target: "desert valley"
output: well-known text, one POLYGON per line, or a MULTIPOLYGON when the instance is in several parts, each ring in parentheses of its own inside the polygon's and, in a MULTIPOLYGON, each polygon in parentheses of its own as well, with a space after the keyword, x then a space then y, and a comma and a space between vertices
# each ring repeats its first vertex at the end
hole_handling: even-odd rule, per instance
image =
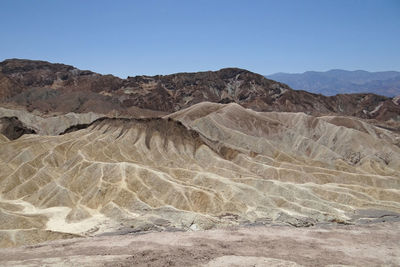
POLYGON ((355 265, 363 263, 377 265, 400 265, 400 249, 397 241, 400 236, 400 97, 388 97, 371 94, 345 94, 326 96, 293 90, 288 86, 243 69, 229 68, 216 71, 121 78, 78 69, 72 66, 41 61, 11 59, 0 62, 0 248, 0 265, 68 265, 75 266, 148 264, 151 254, 157 255, 153 265, 240 266, 355 265), (379 242, 379 248, 369 257, 364 256, 374 243, 379 242), (314 248, 299 249, 301 242, 314 243, 314 248), (282 254, 282 248, 290 246, 293 254, 282 254), (317 263, 312 253, 324 255, 317 263), (324 242, 331 239, 342 245, 334 246, 332 242, 324 242), (62 247, 71 247, 68 254, 62 247), (78 255, 87 255, 85 261, 78 255))

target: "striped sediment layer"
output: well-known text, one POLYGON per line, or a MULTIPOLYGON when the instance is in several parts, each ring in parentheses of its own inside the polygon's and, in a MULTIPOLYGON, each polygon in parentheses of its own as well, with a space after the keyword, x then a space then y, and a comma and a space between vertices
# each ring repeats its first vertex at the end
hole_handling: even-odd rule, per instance
POLYGON ((380 216, 400 214, 400 136, 394 132, 376 127, 356 118, 316 117, 302 113, 256 112, 234 104, 201 103, 163 118, 133 119, 98 119, 83 126, 78 125, 61 135, 44 135, 26 134, 12 141, 0 135, 0 246, 5 247, 78 236, 88 236, 115 231, 128 232, 155 230, 195 230, 244 224, 279 223, 301 226, 330 222, 349 223, 362 218, 362 211, 373 211, 380 216))

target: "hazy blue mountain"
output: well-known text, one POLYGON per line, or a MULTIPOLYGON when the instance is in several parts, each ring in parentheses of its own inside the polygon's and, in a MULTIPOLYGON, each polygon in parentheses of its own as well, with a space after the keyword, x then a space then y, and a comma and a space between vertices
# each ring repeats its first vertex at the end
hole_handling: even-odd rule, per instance
POLYGON ((333 95, 345 93, 373 93, 391 97, 400 95, 400 72, 395 71, 371 72, 361 70, 351 71, 336 69, 324 72, 309 71, 302 73, 295 74, 285 73, 278 73, 266 76, 267 78, 282 82, 287 84, 294 89, 301 90, 328 95, 333 95))

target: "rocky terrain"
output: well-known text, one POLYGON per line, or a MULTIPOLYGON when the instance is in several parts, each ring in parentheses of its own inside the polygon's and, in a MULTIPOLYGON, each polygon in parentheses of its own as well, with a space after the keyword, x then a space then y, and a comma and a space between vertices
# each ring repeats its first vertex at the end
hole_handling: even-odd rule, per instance
MULTIPOLYGON (((130 234, 165 231, 158 237, 169 240, 176 232, 218 229, 208 232, 222 236, 229 235, 226 229, 245 229, 246 235, 255 226, 268 226, 263 231, 269 231, 273 225, 279 226, 275 239, 282 237, 289 227, 314 227, 307 234, 326 226, 342 239, 340 225, 349 225, 349 236, 358 232, 391 231, 397 237, 400 218, 400 166, 399 99, 367 94, 328 97, 290 89, 285 85, 244 70, 227 68, 216 72, 186 73, 150 77, 146 76, 130 77, 124 80, 110 75, 102 75, 69 66, 38 61, 7 60, 0 63, 0 203, 0 247, 31 246, 32 253, 42 253, 35 244, 50 240, 99 236, 107 243, 116 236, 127 235, 125 243, 136 242, 130 234)), ((276 252, 244 253, 264 242, 261 237, 254 245, 239 246, 236 254, 228 254, 224 249, 211 255, 208 249, 193 265, 208 264, 212 266, 230 265, 232 261, 244 261, 256 264, 312 265, 297 252, 298 257, 290 259, 276 252)), ((13 253, 22 257, 6 257, 4 264, 59 264, 64 252, 52 260, 40 262, 17 249, 13 253)), ((382 242, 385 249, 394 248, 393 254, 384 249, 372 257, 373 264, 395 264, 400 246, 382 242)), ((127 264, 142 264, 147 255, 135 255, 136 259, 120 260, 128 251, 118 250, 110 257, 100 256, 91 260, 127 264)), ((331 258, 320 264, 355 264, 357 257, 340 260, 340 252, 328 248, 331 258)), ((80 258, 69 253, 66 263, 73 265, 80 258)), ((375 244, 365 239, 365 245, 358 253, 375 244)), ((211 241, 219 246, 234 247, 221 241, 211 241)), ((326 246, 320 242, 315 246, 323 253, 326 246)), ((171 253, 183 252, 181 247, 175 247, 171 253)), ((169 252, 149 246, 163 255, 169 252)), ((206 232, 198 232, 194 238, 200 238, 206 232)), ((355 244, 346 238, 349 247, 355 244)))
POLYGON ((352 223, 359 210, 371 209, 382 211, 384 216, 397 218, 400 211, 400 158, 399 135, 355 119, 328 116, 316 117, 300 113, 258 112, 233 104, 219 104, 204 102, 161 118, 135 119, 102 118, 70 132, 56 136, 27 134, 11 142, 4 138, 0 146, 0 176, 2 224, 1 247, 34 243, 66 235, 85 236, 112 231, 179 230, 195 230, 252 223, 259 221, 266 223, 285 223, 295 226, 309 226, 324 222, 352 223))
POLYGON ((25 108, 29 111, 39 111, 46 114, 57 112, 63 114, 68 112, 83 113, 93 112, 103 114, 138 116, 145 113, 152 116, 174 112, 201 102, 227 103, 234 102, 257 111, 270 111, 303 112, 313 115, 334 114, 345 116, 354 116, 365 119, 374 119, 380 121, 400 121, 400 103, 392 98, 370 94, 352 94, 327 97, 302 91, 296 91, 284 84, 268 79, 260 75, 242 69, 230 68, 213 72, 183 73, 161 76, 139 76, 122 79, 109 75, 102 75, 61 64, 53 64, 46 62, 15 59, 11 59, 0 62, 0 101, 9 106, 17 106, 25 108))
POLYGON ((78 238, 48 242, 36 245, 17 248, 0 249, 0 266, 132 266, 180 266, 235 267, 274 266, 278 267, 321 266, 400 266, 400 251, 398 247, 400 228, 400 223, 382 223, 376 224, 353 226, 324 226, 304 228, 296 228, 285 226, 257 226, 190 232, 171 232, 151 233, 142 235, 134 234, 116 234, 85 238, 78 238))

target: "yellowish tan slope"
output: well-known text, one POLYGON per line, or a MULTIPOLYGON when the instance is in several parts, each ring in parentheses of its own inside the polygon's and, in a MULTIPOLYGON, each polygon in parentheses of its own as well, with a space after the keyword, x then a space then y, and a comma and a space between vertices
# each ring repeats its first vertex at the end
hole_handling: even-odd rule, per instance
POLYGON ((14 141, 0 140, 0 178, 1 246, 11 246, 79 235, 91 235, 128 228, 132 231, 164 229, 196 230, 235 224, 282 222, 297 226, 305 226, 320 222, 346 222, 361 209, 377 210, 395 213, 400 211, 400 149, 397 145, 399 135, 350 118, 346 125, 338 125, 333 118, 308 116, 302 113, 260 113, 245 109, 235 104, 228 105, 201 103, 162 119, 105 119, 96 121, 88 128, 59 136, 25 135, 14 141))

